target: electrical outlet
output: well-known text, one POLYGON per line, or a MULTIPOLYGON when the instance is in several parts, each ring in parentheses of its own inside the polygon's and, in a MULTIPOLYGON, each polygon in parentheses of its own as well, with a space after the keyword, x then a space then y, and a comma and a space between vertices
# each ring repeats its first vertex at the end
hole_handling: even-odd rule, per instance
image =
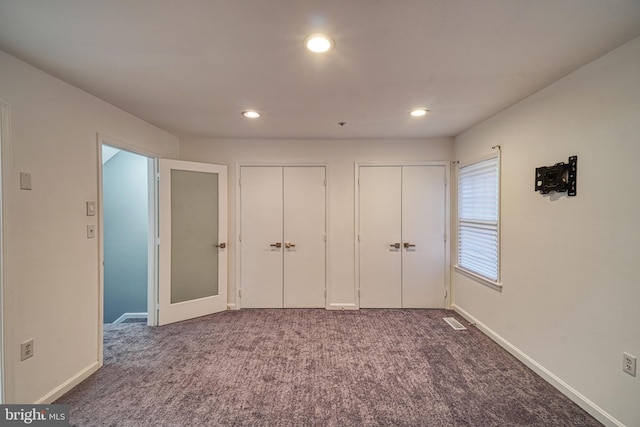
POLYGON ((33 356, 34 352, 34 342, 33 338, 28 340, 21 343, 21 361, 23 361, 33 356))
POLYGON ((624 352, 623 355, 623 371, 634 377, 636 376, 636 357, 628 353, 624 352))

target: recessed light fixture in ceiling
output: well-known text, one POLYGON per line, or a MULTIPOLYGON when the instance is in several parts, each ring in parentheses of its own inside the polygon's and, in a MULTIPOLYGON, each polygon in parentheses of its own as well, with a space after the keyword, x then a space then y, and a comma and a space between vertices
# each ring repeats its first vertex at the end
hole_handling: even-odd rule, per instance
POLYGON ((260 113, 256 112, 258 111, 250 110, 246 110, 248 111, 243 111, 242 114, 244 117, 253 119, 258 118, 260 117, 260 113))
POLYGON ((429 111, 425 108, 417 108, 419 109, 415 109, 410 112, 410 115, 414 117, 420 117, 425 116, 428 112, 429 111))
POLYGON ((332 39, 328 36, 324 34, 320 33, 314 33, 305 38, 304 43, 305 47, 309 50, 315 53, 324 53, 330 50, 334 47, 334 43, 332 39))

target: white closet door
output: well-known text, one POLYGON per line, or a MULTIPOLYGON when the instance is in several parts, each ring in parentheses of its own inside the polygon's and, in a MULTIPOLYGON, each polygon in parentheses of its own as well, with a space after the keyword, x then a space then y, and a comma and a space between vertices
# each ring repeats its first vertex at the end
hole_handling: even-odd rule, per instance
POLYGON ((401 237, 401 200, 402 168, 395 166, 378 166, 366 167, 359 167, 359 203, 360 219, 359 228, 360 240, 359 244, 360 256, 360 308, 384 307, 389 308, 402 308, 401 237))
POLYGON ((282 167, 241 167, 241 278, 241 304, 243 308, 283 308, 283 281, 283 216, 282 167))
POLYGON ((443 308, 445 300, 445 203, 445 166, 360 166, 359 171, 359 211, 360 308, 443 308))
POLYGON ((402 195, 403 272, 402 276, 403 308, 444 308, 445 262, 445 244, 444 240, 445 228, 445 166, 403 166, 402 195))
POLYGON ((284 167, 283 171, 284 185, 284 250, 284 308, 325 308, 325 167, 284 167))

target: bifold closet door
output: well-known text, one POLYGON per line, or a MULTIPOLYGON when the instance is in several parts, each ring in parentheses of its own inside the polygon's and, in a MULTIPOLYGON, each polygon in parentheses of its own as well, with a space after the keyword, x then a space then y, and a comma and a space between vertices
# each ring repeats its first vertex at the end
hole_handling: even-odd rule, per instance
POLYGON ((284 308, 325 308, 325 167, 285 167, 283 171, 284 179, 284 232, 283 236, 284 244, 283 262, 284 280, 284 308))
POLYGON ((360 222, 359 240, 360 256, 360 308, 402 308, 402 266, 401 251, 402 201, 401 197, 402 175, 402 168, 397 166, 359 167, 359 200, 360 222))
POLYGON ((281 167, 241 167, 241 292, 241 303, 243 308, 282 308, 283 281, 282 256, 283 212, 283 172, 281 167))
POLYGON ((325 167, 263 166, 241 167, 241 217, 240 231, 241 243, 240 272, 241 308, 325 308, 325 245, 325 167))
POLYGON ((445 299, 444 293, 445 287, 445 166, 360 166, 359 171, 359 282, 360 308, 443 308, 445 299))
POLYGON ((445 262, 445 168, 441 166, 403 166, 402 191, 402 224, 403 246, 402 262, 403 266, 402 282, 403 308, 444 308, 445 262))

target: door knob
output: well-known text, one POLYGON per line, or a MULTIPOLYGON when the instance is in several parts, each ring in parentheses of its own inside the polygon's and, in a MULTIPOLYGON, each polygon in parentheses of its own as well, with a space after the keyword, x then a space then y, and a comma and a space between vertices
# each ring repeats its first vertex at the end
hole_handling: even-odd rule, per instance
POLYGON ((291 248, 297 246, 294 244, 289 242, 285 242, 285 248, 291 248))
POLYGON ((218 247, 216 248, 220 248, 222 249, 226 248, 226 243, 222 242, 224 243, 220 243, 214 246, 218 247))
POLYGON ((280 248, 282 247, 282 243, 281 242, 277 242, 275 243, 270 245, 271 247, 280 248))
POLYGON ((400 243, 393 243, 395 244, 390 244, 390 247, 397 249, 401 248, 400 247, 400 243))
POLYGON ((416 246, 415 244, 411 244, 407 242, 406 241, 403 245, 405 249, 412 248, 410 247, 414 247, 416 246))

